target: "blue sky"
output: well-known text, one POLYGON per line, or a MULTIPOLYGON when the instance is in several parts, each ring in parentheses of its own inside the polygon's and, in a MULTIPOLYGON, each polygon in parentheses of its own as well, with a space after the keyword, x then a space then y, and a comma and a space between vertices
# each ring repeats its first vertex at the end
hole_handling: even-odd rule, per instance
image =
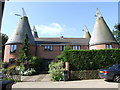
POLYGON ((96 8, 100 8, 99 9, 102 14, 104 18, 111 30, 113 30, 114 26, 118 21, 118 3, 116 2, 7 2, 5 6, 4 14, 3 18, 2 29, 1 29, 3 33, 7 34, 8 36, 12 35, 12 33, 14 30, 16 26, 16 25, 20 19, 21 18, 16 16, 13 14, 19 13, 17 14, 22 14, 22 12, 21 8, 24 8, 29 19, 30 24, 31 28, 35 25, 38 33, 39 37, 60 37, 60 35, 62 35, 66 37, 83 37, 84 33, 82 30, 84 29, 84 25, 88 26, 87 27, 91 34, 92 33, 95 22, 96 16, 95 18, 96 8))

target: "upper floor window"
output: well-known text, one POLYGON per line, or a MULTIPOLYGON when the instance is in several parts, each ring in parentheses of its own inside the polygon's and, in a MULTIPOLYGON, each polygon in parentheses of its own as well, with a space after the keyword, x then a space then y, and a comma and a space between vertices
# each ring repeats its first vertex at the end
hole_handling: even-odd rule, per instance
POLYGON ((60 45, 60 51, 63 51, 65 47, 64 45, 60 45))
POLYGON ((17 46, 15 45, 10 45, 10 53, 15 53, 17 48, 17 46))
POLYGON ((80 50, 80 46, 76 45, 73 45, 72 48, 74 50, 80 50))
POLYGON ((44 50, 48 51, 52 51, 52 45, 45 45, 44 50))
POLYGON ((108 44, 107 43, 106 48, 112 48, 112 45, 108 44))

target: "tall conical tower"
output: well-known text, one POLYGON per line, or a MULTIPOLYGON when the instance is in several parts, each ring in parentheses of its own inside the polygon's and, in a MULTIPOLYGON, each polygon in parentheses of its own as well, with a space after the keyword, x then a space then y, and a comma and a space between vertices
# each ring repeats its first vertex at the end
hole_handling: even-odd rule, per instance
POLYGON ((97 7, 96 12, 96 23, 95 23, 91 38, 89 43, 90 45, 90 49, 98 49, 113 48, 118 48, 119 46, 113 35, 105 21, 102 15, 98 9, 97 7))
POLYGON ((87 27, 85 26, 84 32, 86 33, 84 35, 83 38, 91 38, 91 36, 89 32, 87 27))
POLYGON ((38 34, 36 29, 34 25, 33 28, 32 33, 34 38, 38 38, 38 34))
POLYGON ((21 46, 22 48, 22 42, 23 44, 26 35, 27 33, 29 40, 30 48, 32 52, 31 51, 31 55, 34 55, 35 53, 35 43, 31 30, 27 15, 26 14, 24 10, 25 9, 22 9, 23 13, 23 15, 20 15, 16 14, 17 16, 21 16, 21 18, 16 27, 13 33, 10 37, 6 43, 5 47, 4 62, 14 62, 19 55, 20 51, 19 53, 21 46))

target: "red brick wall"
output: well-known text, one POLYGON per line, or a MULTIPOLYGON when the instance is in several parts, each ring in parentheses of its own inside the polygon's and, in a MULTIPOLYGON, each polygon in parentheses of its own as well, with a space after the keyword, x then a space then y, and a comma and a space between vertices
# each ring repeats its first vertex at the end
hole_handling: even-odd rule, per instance
MULTIPOLYGON (((21 44, 17 44, 17 48, 15 53, 10 53, 10 45, 6 45, 5 47, 4 58, 4 62, 9 62, 9 59, 12 58, 17 58, 19 56, 20 50, 20 48, 23 46, 21 44)), ((30 46, 30 53, 31 55, 35 55, 35 50, 36 52, 35 46, 30 46)))
POLYGON ((105 49, 106 47, 106 45, 104 44, 100 45, 98 45, 90 46, 90 50, 93 49, 105 49))
MULTIPOLYGON (((106 48, 106 44, 100 44, 102 45, 98 45, 90 46, 90 49, 105 49, 106 48)), ((119 48, 119 45, 117 44, 111 44, 112 46, 112 48, 119 48)))
MULTIPOLYGON (((56 60, 56 57, 62 53, 62 51, 60 51, 60 46, 58 45, 52 45, 52 49, 54 50, 50 51, 45 51, 44 49, 44 45, 38 45, 37 48, 34 46, 30 46, 30 54, 36 56, 47 59, 51 59, 56 60)), ((10 45, 6 45, 5 48, 4 58, 4 62, 9 62, 9 59, 12 58, 17 58, 18 57, 20 52, 19 52, 21 47, 23 46, 21 44, 17 44, 17 49, 15 53, 10 53, 10 45)), ((85 45, 80 47, 82 48, 80 49, 88 49, 88 48, 87 44, 85 47, 85 45)), ((70 46, 71 48, 73 47, 71 46, 70 46)))
MULTIPOLYGON (((55 58, 63 52, 61 51, 60 50, 60 46, 58 45, 52 45, 52 51, 45 51, 44 49, 44 45, 39 45, 37 48, 37 56, 45 59, 49 59, 58 60, 55 58)), ((88 49, 88 48, 87 44, 86 46, 81 46, 81 49, 88 49)), ((71 48, 73 47, 71 46, 70 46, 71 48)))
POLYGON ((44 49, 44 45, 39 45, 37 48, 37 56, 43 58, 48 59, 52 59, 56 60, 56 56, 60 55, 61 53, 59 46, 55 45, 52 46, 52 51, 45 51, 44 49))
POLYGON ((120 45, 116 44, 112 44, 112 47, 115 48, 120 48, 120 45))
POLYGON ((81 46, 81 49, 89 49, 89 46, 88 45, 85 45, 81 46))

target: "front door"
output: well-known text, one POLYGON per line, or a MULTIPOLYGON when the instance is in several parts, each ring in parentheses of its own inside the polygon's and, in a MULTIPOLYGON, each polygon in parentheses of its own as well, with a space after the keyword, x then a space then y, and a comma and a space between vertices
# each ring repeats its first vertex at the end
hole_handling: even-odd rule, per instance
POLYGON ((52 61, 54 59, 45 59, 44 71, 49 71, 49 65, 52 61))

